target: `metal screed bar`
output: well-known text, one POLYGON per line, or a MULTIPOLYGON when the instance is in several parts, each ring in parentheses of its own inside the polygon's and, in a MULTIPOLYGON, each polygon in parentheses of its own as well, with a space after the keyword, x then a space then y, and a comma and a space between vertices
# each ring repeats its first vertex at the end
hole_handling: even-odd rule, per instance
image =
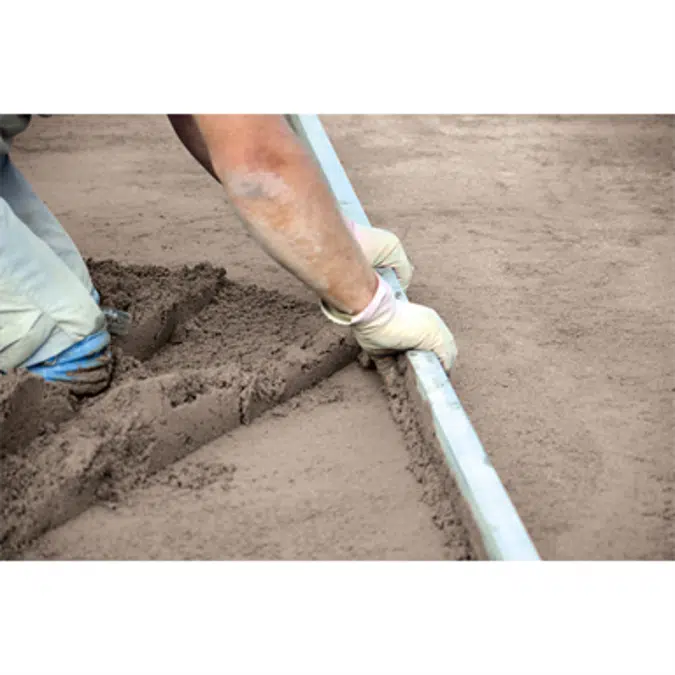
MULTIPOLYGON (((424 351, 409 351, 406 356, 413 371, 417 389, 422 399, 430 408, 435 433, 442 448, 448 467, 458 486, 479 535, 488 558, 492 560, 539 560, 539 556, 498 475, 491 463, 474 429, 439 361, 433 353, 424 351)), ((318 162, 344 214, 360 224, 370 226, 367 216, 317 115, 288 115, 287 119, 293 129, 308 145, 318 162)), ((387 282, 392 286, 398 298, 408 301, 394 274, 391 270, 381 272, 387 282)))

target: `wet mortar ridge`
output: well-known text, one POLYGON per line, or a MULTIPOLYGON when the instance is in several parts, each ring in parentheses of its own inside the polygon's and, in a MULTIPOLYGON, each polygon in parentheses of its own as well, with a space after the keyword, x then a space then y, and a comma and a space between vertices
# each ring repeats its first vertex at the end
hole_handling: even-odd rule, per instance
POLYGON ((253 286, 241 286, 228 281, 223 270, 207 265, 170 270, 162 267, 123 265, 110 261, 89 261, 92 277, 104 303, 130 312, 134 326, 124 339, 113 339, 117 368, 109 391, 94 399, 76 399, 63 388, 24 374, 0 379, 0 463, 0 555, 11 558, 36 537, 76 516, 90 505, 140 485, 152 475, 210 441, 245 423, 348 364, 357 354, 354 343, 325 323, 314 307, 253 286))

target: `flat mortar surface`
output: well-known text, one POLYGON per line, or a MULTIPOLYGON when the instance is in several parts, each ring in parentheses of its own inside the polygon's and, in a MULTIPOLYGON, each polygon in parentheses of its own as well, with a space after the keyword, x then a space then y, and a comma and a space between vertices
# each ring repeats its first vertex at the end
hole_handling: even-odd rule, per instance
POLYGON ((132 490, 113 502, 98 505, 41 538, 23 557, 30 559, 183 559, 330 560, 440 559, 448 556, 426 506, 420 502, 416 484, 404 467, 408 459, 396 426, 391 421, 375 374, 362 372, 354 365, 271 411, 252 424, 235 429, 160 472, 139 489, 132 490), (369 430, 366 446, 363 430, 369 430))
POLYGON ((373 224, 392 228, 404 240, 417 272, 410 296, 431 305, 449 321, 460 350, 455 388, 542 557, 552 559, 675 559, 675 417, 673 407, 675 387, 675 219, 673 179, 675 117, 533 117, 455 117, 431 115, 419 117, 344 117, 327 120, 326 127, 373 224))
MULTIPOLYGON (((673 425, 673 164, 673 117, 546 117, 349 116, 322 118, 373 225, 389 228, 401 236, 417 269, 410 299, 430 304, 450 323, 461 350, 455 388, 544 559, 654 559, 675 557, 673 425)), ((221 190, 181 149, 164 119, 153 117, 67 117, 40 120, 16 141, 15 160, 88 256, 172 267, 207 262, 227 268, 228 278, 310 300, 305 288, 277 266, 250 240, 226 203, 221 190)), ((80 542, 74 550, 94 555, 105 536, 97 529, 119 534, 120 522, 98 507, 39 541, 47 556, 80 542)), ((309 557, 349 550, 344 543, 308 551, 285 533, 260 539, 265 551, 301 551, 309 557)), ((442 557, 442 542, 431 529, 424 545, 412 540, 407 550, 376 548, 375 556, 442 557)), ((369 417, 348 416, 369 448, 375 446, 382 430, 369 417)), ((370 374, 351 368, 336 376, 348 392, 367 391, 370 374)), ((141 497, 135 493, 120 517, 140 528, 144 517, 141 497)), ((181 548, 161 547, 156 541, 171 541, 172 520, 161 520, 166 533, 153 535, 152 555, 181 548)), ((410 475, 406 523, 412 523, 421 505, 410 475)), ((321 429, 324 414, 337 416, 348 402, 333 401, 310 419, 321 429)), ((175 540, 201 527, 200 509, 193 507, 192 526, 176 525, 175 540)), ((320 447, 340 456, 341 438, 322 433, 320 447)), ((159 523, 162 498, 149 496, 148 523, 159 523)), ((236 472, 224 474, 228 498, 237 501, 236 472)), ((116 535, 121 551, 144 557, 138 545, 116 535)), ((406 474, 403 441, 398 437, 401 478, 406 474)), ((307 442, 307 433, 291 422, 298 441, 307 442)), ((226 436, 199 452, 216 453, 226 436)), ((245 517, 227 531, 243 532, 245 517)), ((100 555, 118 555, 112 548, 99 548, 100 555)), ((265 425, 284 421, 268 413, 265 425)), ((379 478, 371 473, 374 499, 379 478)), ((254 426, 230 434, 254 433, 254 426)))

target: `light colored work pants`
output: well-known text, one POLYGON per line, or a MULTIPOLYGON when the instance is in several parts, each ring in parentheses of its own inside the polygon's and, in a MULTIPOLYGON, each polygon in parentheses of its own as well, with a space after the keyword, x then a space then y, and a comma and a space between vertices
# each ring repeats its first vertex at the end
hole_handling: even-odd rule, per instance
POLYGON ((105 327, 105 318, 92 297, 93 286, 86 266, 74 243, 47 207, 37 196, 11 161, 6 146, 0 143, 0 371, 7 371, 15 367, 33 365, 56 355, 91 334, 105 327))

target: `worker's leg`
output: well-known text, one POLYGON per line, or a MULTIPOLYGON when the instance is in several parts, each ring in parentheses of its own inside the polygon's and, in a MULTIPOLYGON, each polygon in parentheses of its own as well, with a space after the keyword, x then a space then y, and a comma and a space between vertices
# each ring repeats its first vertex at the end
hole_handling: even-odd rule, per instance
POLYGON ((92 282, 86 266, 77 248, 70 237, 47 207, 34 192, 29 184, 12 162, 8 154, 0 154, 0 198, 5 200, 20 221, 24 223, 32 232, 49 246, 76 276, 91 294, 93 288, 92 282))
POLYGON ((75 380, 71 376, 80 366, 75 361, 81 359, 85 371, 91 364, 86 360, 106 349, 109 342, 104 316, 82 281, 49 246, 25 225, 5 200, 0 197, 0 372, 19 367, 36 367, 45 379, 75 380), (60 354, 67 353, 68 373, 61 373, 57 367, 50 372, 48 368, 58 366, 60 354), (77 353, 75 360, 71 359, 74 348, 77 353))

